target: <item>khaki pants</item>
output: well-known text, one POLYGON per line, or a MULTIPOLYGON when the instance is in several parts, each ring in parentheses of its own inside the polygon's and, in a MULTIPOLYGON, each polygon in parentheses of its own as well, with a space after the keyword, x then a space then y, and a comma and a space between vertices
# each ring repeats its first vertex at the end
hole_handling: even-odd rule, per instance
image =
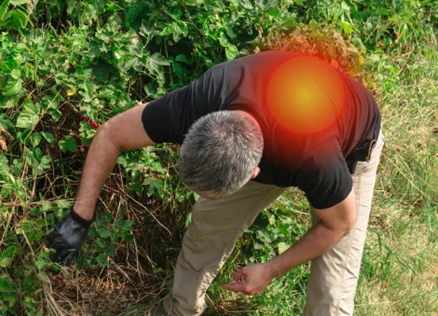
MULTIPOLYGON (((284 188, 251 181, 233 195, 214 200, 199 198, 193 209, 192 221, 184 236, 182 248, 177 261, 172 292, 164 301, 164 307, 169 315, 182 316, 194 316, 201 315, 206 308, 205 295, 207 289, 227 258, 231 253, 237 240, 246 228, 250 226, 261 211, 283 193, 284 188)), ((311 273, 308 285, 307 296, 307 303, 302 315, 313 315, 317 316, 332 315, 353 315, 354 299, 370 212, 377 168, 383 144, 383 136, 380 135, 369 162, 358 162, 353 178, 357 212, 357 218, 355 228, 324 254, 311 261, 311 273)), ((314 225, 320 220, 311 211, 314 225)))

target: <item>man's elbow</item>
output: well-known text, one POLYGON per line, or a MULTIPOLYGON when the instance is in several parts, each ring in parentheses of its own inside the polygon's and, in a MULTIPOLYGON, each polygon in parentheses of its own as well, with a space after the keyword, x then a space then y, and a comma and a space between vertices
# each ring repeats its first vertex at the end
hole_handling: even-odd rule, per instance
POLYGON ((108 145, 112 145, 114 147, 119 151, 120 151, 124 148, 123 147, 119 139, 119 138, 118 134, 110 120, 103 124, 98 128, 95 136, 94 139, 100 142, 104 142, 108 145))
POLYGON ((355 219, 351 218, 345 218, 345 219, 337 221, 336 223, 331 223, 330 225, 326 224, 325 225, 332 233, 338 236, 338 238, 342 238, 353 230, 355 226, 355 219))
POLYGON ((351 232, 354 228, 356 224, 356 219, 355 217, 351 217, 344 220, 339 226, 340 233, 342 234, 342 237, 346 235, 351 232))
POLYGON ((349 233, 353 230, 355 226, 355 222, 350 222, 349 224, 344 227, 344 232, 343 236, 347 235, 349 233))

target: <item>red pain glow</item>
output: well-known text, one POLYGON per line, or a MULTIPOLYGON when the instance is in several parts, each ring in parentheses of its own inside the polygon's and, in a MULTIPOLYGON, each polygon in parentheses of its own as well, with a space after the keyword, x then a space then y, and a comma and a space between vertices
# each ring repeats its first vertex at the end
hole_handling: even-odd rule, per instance
POLYGON ((321 131, 332 125, 336 120, 342 111, 344 104, 344 84, 338 72, 332 66, 325 62, 314 57, 302 56, 297 56, 281 64, 273 73, 268 84, 266 98, 267 104, 272 115, 282 127, 294 133, 303 134, 313 134, 321 131))

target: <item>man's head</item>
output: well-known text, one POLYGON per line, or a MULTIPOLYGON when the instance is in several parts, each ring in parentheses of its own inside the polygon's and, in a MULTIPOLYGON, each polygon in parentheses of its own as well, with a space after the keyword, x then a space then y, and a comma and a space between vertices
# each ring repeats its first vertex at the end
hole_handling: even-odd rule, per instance
POLYGON ((182 181, 191 189, 201 195, 210 198, 216 198, 235 192, 258 173, 258 167, 263 151, 263 138, 260 128, 254 118, 248 114, 240 111, 220 111, 206 115, 194 123, 188 132, 181 148, 178 170, 182 181))

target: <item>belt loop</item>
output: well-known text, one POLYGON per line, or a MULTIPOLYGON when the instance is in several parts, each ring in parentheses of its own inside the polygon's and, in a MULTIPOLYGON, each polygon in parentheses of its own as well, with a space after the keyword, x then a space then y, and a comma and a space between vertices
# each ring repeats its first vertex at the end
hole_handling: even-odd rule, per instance
POLYGON ((375 146, 377 141, 374 138, 370 143, 370 144, 367 157, 366 156, 366 160, 368 163, 371 157, 372 151, 374 147, 375 146))

